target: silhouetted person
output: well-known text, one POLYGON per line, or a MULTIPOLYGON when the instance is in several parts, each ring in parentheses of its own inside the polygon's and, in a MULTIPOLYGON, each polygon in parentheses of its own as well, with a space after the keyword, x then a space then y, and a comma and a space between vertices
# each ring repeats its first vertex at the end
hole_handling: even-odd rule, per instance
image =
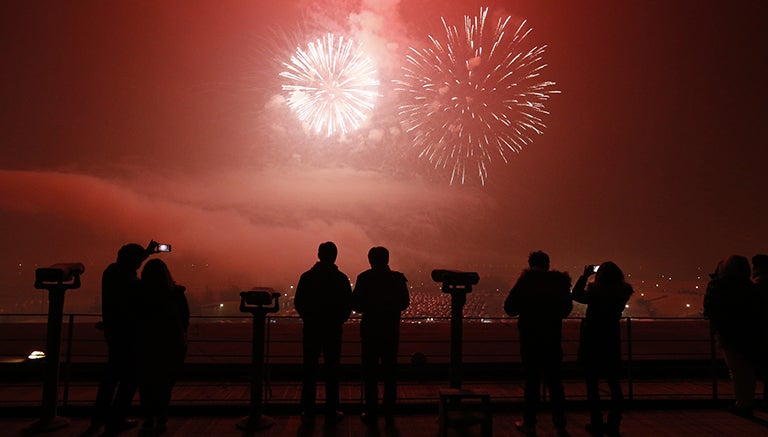
POLYGON ((595 281, 587 285, 589 277, 595 273, 595 266, 591 265, 585 266, 583 273, 575 283, 572 293, 573 300, 587 305, 586 315, 582 322, 580 332, 579 358, 584 367, 587 393, 587 398, 591 422, 584 427, 591 434, 598 436, 606 435, 618 437, 622 415, 623 394, 620 382, 621 348, 620 320, 625 306, 633 292, 632 287, 625 282, 624 274, 615 263, 609 261, 601 264, 597 269, 595 281), (605 378, 610 391, 611 400, 607 423, 603 423, 599 391, 599 381, 601 377, 605 378))
POLYGON ((704 298, 704 316, 709 318, 719 344, 722 349, 733 382, 736 401, 729 411, 741 416, 751 417, 753 413, 756 378, 755 368, 758 361, 758 336, 762 328, 761 309, 754 286, 750 279, 750 265, 746 257, 733 255, 718 264, 717 272, 711 275, 712 279, 709 283, 704 298))
POLYGON ((407 286, 407 279, 402 273, 390 270, 389 264, 389 251, 383 247, 372 247, 368 253, 368 257, 371 268, 358 275, 352 295, 352 310, 363 314, 360 325, 362 368, 364 383, 365 406, 362 418, 366 424, 375 425, 378 413, 378 383, 379 363, 381 363, 381 373, 384 384, 383 403, 383 411, 388 424, 392 424, 396 394, 396 373, 401 313, 410 305, 410 298, 407 286))
POLYGON ((337 249, 333 241, 320 244, 318 251, 319 261, 309 270, 302 274, 298 283, 294 299, 295 308, 303 320, 303 368, 304 374, 302 388, 302 421, 307 424, 311 423, 316 413, 316 390, 319 356, 323 355, 326 373, 326 424, 333 424, 342 418, 342 413, 338 411, 339 401, 339 377, 343 324, 347 321, 351 313, 351 286, 348 278, 335 264, 337 249))
POLYGON ((135 356, 137 304, 140 284, 137 272, 143 262, 155 249, 158 243, 151 241, 146 249, 137 244, 126 244, 119 249, 116 262, 109 265, 102 274, 102 324, 108 351, 107 362, 98 389, 91 425, 85 434, 96 433, 101 426, 105 426, 105 435, 113 435, 136 426, 139 422, 126 419, 128 409, 137 389, 135 356))
POLYGON ((758 355, 759 355, 758 371, 763 379, 763 400, 762 409, 768 410, 768 255, 764 254, 759 254, 752 257, 752 277, 758 299, 760 303, 762 313, 760 318, 763 322, 761 327, 762 331, 762 341, 759 347, 758 355))
POLYGON ((529 268, 523 271, 505 301, 504 309, 509 316, 518 316, 518 325, 520 340, 520 352, 525 381, 524 394, 524 420, 516 422, 517 429, 527 435, 536 435, 537 412, 540 399, 539 388, 543 377, 551 397, 552 419, 559 436, 567 435, 565 411, 565 396, 562 381, 562 319, 568 316, 572 308, 570 289, 571 281, 567 273, 549 270, 550 264, 549 256, 541 250, 530 254, 528 261, 529 268))
POLYGON ((182 367, 187 351, 186 337, 189 324, 190 313, 184 287, 175 283, 165 262, 159 259, 152 259, 145 264, 141 276, 140 299, 140 315, 138 319, 137 368, 141 404, 145 420, 139 435, 146 436, 158 435, 165 432, 168 412, 173 386, 182 367))

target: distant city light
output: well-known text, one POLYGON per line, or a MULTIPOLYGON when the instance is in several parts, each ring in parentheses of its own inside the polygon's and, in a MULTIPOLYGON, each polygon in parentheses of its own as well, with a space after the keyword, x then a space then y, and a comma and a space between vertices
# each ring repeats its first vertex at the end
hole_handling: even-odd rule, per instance
POLYGON ((221 302, 219 305, 219 308, 223 308, 224 306, 223 302, 222 304, 221 302))
POLYGON ((28 359, 33 360, 41 359, 45 358, 45 352, 41 351, 34 351, 29 354, 28 359))

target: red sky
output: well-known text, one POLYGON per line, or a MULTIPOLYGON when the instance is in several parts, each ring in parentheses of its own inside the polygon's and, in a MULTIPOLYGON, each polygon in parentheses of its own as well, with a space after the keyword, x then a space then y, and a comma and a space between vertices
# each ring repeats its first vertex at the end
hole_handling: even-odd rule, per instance
POLYGON ((575 266, 612 259, 631 273, 690 277, 731 253, 768 252, 768 212, 765 199, 768 50, 768 4, 761 0, 715 1, 501 1, 331 0, 322 2, 4 2, 0 9, 0 102, 0 294, 31 286, 33 266, 69 260, 86 262, 86 287, 97 287, 98 276, 122 243, 157 239, 175 245, 167 258, 178 280, 196 289, 290 283, 314 261, 317 244, 330 239, 340 246, 339 266, 352 277, 366 267, 365 254, 371 245, 385 245, 392 251, 392 266, 408 273, 417 268, 468 266, 511 265, 510 282, 532 249, 551 252, 554 267, 574 271, 575 266), (454 23, 487 3, 493 17, 506 14, 528 19, 535 44, 547 44, 545 76, 563 92, 548 103, 547 130, 506 165, 493 165, 487 186, 449 186, 446 174, 435 171, 389 129, 399 127, 387 100, 362 131, 343 141, 320 140, 304 134, 275 98, 281 94, 275 59, 290 55, 279 32, 343 31, 367 42, 384 72, 397 73, 401 48, 423 42, 427 32, 439 31, 441 14, 454 23))

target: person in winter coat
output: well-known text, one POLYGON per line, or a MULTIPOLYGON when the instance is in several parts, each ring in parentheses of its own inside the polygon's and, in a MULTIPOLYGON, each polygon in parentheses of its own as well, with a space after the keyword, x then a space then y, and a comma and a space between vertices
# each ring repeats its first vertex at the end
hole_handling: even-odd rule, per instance
POLYGON ((520 352, 525 381, 524 394, 524 420, 516 422, 517 429, 527 435, 536 435, 536 416, 540 399, 539 388, 543 377, 550 393, 552 412, 552 420, 559 436, 569 435, 566 430, 565 397, 562 381, 562 320, 569 315, 572 309, 572 303, 570 291, 572 281, 567 273, 549 270, 550 264, 549 256, 541 250, 530 254, 528 261, 529 268, 523 271, 505 301, 504 308, 506 313, 511 316, 518 316, 518 327, 520 338, 520 352))
POLYGON ((184 287, 175 283, 165 262, 159 259, 152 259, 145 264, 141 274, 140 314, 138 320, 137 364, 140 400, 145 420, 139 433, 143 436, 153 436, 165 433, 168 411, 173 387, 185 360, 187 349, 187 333, 189 325, 190 313, 184 287))
POLYGON ((318 249, 318 261, 312 268, 301 275, 295 292, 294 303, 296 309, 303 321, 303 362, 304 372, 301 397, 302 413, 302 424, 311 425, 314 421, 319 357, 323 355, 326 372, 326 424, 330 425, 340 421, 344 414, 338 411, 339 401, 339 378, 343 325, 348 319, 351 313, 351 285, 347 276, 339 270, 335 263, 338 252, 336 245, 332 242, 321 243, 318 249))
POLYGON ((367 253, 371 268, 361 273, 357 278, 352 296, 352 308, 355 312, 362 313, 362 319, 360 325, 362 365, 364 384, 365 406, 362 418, 366 424, 374 425, 377 419, 379 362, 384 383, 383 410, 388 423, 392 423, 394 406, 396 398, 396 372, 401 313, 406 310, 410 303, 410 297, 407 286, 407 279, 402 273, 390 270, 389 264, 389 251, 383 247, 374 247, 367 253))
POLYGON ((101 427, 105 428, 104 435, 109 436, 116 435, 138 425, 138 421, 127 418, 128 410, 137 389, 136 358, 137 301, 140 289, 140 281, 137 273, 142 264, 156 250, 157 244, 153 239, 145 248, 135 243, 124 244, 118 251, 116 261, 108 266, 103 272, 101 281, 102 321, 96 326, 103 330, 108 352, 108 356, 104 371, 100 379, 91 424, 83 435, 96 435, 101 427))
POLYGON ((763 326, 761 305, 759 295, 750 279, 751 271, 748 258, 738 255, 732 255, 718 264, 717 271, 711 275, 704 298, 704 316, 710 320, 711 327, 722 350, 729 369, 735 392, 736 402, 730 409, 734 414, 751 417, 753 413, 756 379, 756 367, 760 361, 763 326))
POLYGON ((587 392, 587 398, 591 422, 585 426, 588 432, 597 436, 607 435, 618 436, 622 415, 623 393, 620 383, 621 347, 620 321, 624 308, 633 292, 632 286, 625 282, 623 271, 614 262, 608 261, 597 266, 587 265, 571 291, 573 300, 587 305, 586 315, 582 322, 580 332, 579 359, 584 367, 587 392), (600 376, 605 378, 610 391, 611 401, 607 422, 603 424, 603 418, 600 406, 599 383, 600 376), (595 279, 592 283, 586 284, 594 273, 595 279))

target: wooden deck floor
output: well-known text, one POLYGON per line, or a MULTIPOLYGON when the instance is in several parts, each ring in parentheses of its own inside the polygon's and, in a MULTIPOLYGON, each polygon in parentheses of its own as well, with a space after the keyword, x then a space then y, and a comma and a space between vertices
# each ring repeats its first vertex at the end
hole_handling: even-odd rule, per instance
MULTIPOLYGON (((166 436, 264 436, 349 437, 356 436, 429 437, 438 435, 437 416, 432 414, 398 415, 394 428, 387 428, 382 422, 377 430, 371 430, 365 427, 356 415, 349 415, 334 427, 325 427, 320 419, 314 429, 303 428, 298 417, 294 415, 271 416, 277 421, 271 429, 249 434, 237 430, 235 425, 239 418, 231 416, 187 416, 170 418, 166 436)), ((623 435, 629 437, 652 436, 656 437, 699 436, 755 436, 768 435, 768 414, 761 413, 751 420, 738 417, 721 410, 639 410, 626 412, 622 428, 623 435)), ((519 411, 495 413, 493 420, 494 436, 522 436, 514 429, 514 421, 519 419, 519 411)), ((32 422, 34 418, 0 418, 1 435, 21 436, 25 426, 32 422)), ((79 436, 88 426, 87 418, 72 418, 69 427, 43 434, 52 437, 79 436)), ((569 422, 568 428, 572 436, 588 436, 583 427, 588 420, 586 412, 569 412, 568 418, 569 422)), ((554 436, 555 432, 544 412, 537 427, 541 437, 554 436)), ((450 430, 449 436, 479 436, 479 429, 468 428, 463 430, 450 430)), ((132 437, 139 435, 136 429, 120 435, 132 437)))
MULTIPOLYGON (((176 386, 173 393, 173 405, 246 405, 250 399, 250 387, 247 381, 181 381, 176 386)), ((638 401, 669 400, 713 400, 712 381, 699 379, 653 379, 633 382, 631 390, 627 381, 623 382, 625 398, 638 401)), ((39 382, 16 383, 2 382, 0 386, 0 408, 9 407, 37 405, 42 397, 42 386, 39 382)), ((402 404, 436 404, 439 389, 448 387, 446 382, 427 382, 405 381, 398 384, 398 402, 402 404)), ((521 381, 468 381, 463 384, 464 388, 490 392, 494 402, 520 402, 523 397, 523 387, 521 381)), ((96 381, 70 383, 66 390, 62 384, 58 398, 62 406, 86 406, 94 403, 97 387, 96 381)), ((267 405, 285 406, 297 403, 300 396, 300 383, 296 381, 280 381, 269 384, 265 401, 267 405)), ((340 396, 342 403, 354 405, 362 401, 361 384, 356 382, 342 382, 340 396)), ((564 385, 568 401, 582 401, 586 398, 584 382, 575 380, 565 380, 564 385)), ((731 381, 719 380, 717 384, 717 399, 733 399, 733 387, 731 381)), ((321 382, 318 386, 318 397, 323 398, 324 388, 321 382)))
MULTIPOLYGON (((712 385, 710 380, 636 380, 633 385, 633 402, 628 401, 623 428, 623 436, 768 436, 768 413, 757 412, 754 420, 743 419, 725 411, 724 406, 733 396, 731 382, 722 379, 717 385, 720 402, 712 402, 712 385)), ((342 436, 436 436, 438 432, 437 417, 438 392, 447 383, 406 381, 398 385, 398 413, 396 427, 388 430, 383 424, 374 432, 363 426, 359 419, 361 396, 359 383, 344 382, 341 391, 342 409, 349 414, 336 428, 324 428, 321 418, 314 429, 303 429, 298 418, 300 383, 292 381, 273 382, 264 410, 277 421, 272 429, 252 435, 259 436, 321 436, 325 437, 342 436)), ((183 381, 175 389, 167 436, 244 436, 235 427, 237 420, 248 411, 249 387, 247 382, 183 381)), ((41 395, 40 383, 19 384, 3 383, 0 387, 0 436, 22 435, 23 428, 33 422, 39 410, 41 395)), ((463 387, 491 393, 495 436, 518 436, 513 423, 521 417, 522 399, 522 384, 518 381, 466 381, 463 387)), ((43 435, 55 437, 80 435, 88 426, 87 418, 95 396, 96 386, 95 382, 80 382, 69 387, 66 404, 59 408, 60 414, 71 417, 70 427, 43 435)), ((564 381, 569 409, 569 430, 573 436, 587 436, 584 427, 589 417, 584 409, 584 384, 580 381, 564 381)), ((540 414, 539 436, 555 436, 546 410, 540 414)), ((449 432, 450 436, 479 436, 479 428, 449 432)), ((139 435, 137 430, 123 434, 130 437, 139 435)), ((319 384, 319 398, 323 399, 323 386, 319 384)), ((59 394, 60 404, 64 395, 63 388, 59 394)), ((629 389, 625 381, 625 397, 629 389)))

